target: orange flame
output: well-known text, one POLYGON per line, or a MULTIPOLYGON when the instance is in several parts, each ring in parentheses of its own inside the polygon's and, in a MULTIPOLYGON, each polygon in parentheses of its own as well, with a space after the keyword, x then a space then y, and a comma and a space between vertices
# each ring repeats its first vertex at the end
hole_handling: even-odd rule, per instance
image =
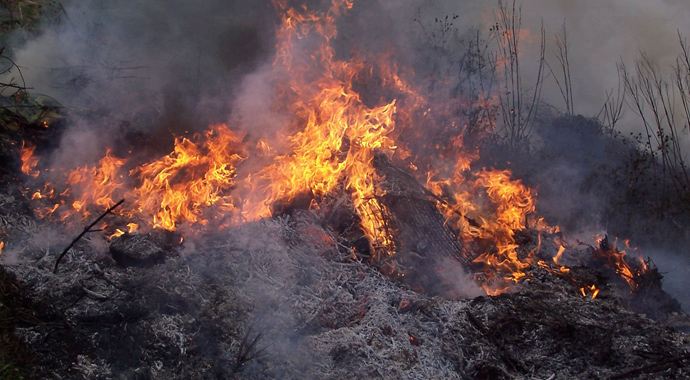
POLYGON ((330 9, 322 15, 306 11, 300 13, 293 9, 286 9, 282 25, 278 31, 278 47, 274 67, 290 74, 288 96, 295 99, 292 103, 292 111, 305 121, 297 132, 287 137, 291 154, 276 156, 271 164, 259 171, 251 181, 253 188, 258 191, 258 199, 251 199, 243 206, 243 215, 247 220, 270 216, 271 205, 277 201, 290 201, 300 194, 309 193, 315 197, 323 196, 342 184, 350 192, 354 208, 361 220, 361 227, 370 240, 374 252, 393 253, 393 244, 384 227, 385 208, 377 199, 377 176, 373 163, 375 152, 392 153, 396 145, 390 136, 395 124, 396 100, 374 107, 367 106, 353 87, 353 79, 364 66, 360 61, 337 61, 331 42, 336 36, 335 17, 353 6, 351 1, 334 1, 330 9), (297 53, 297 44, 308 36, 320 42, 312 55, 297 53))
POLYGON ((460 157, 456 166, 460 168, 453 178, 444 180, 432 180, 430 174, 427 185, 433 193, 442 198, 451 198, 450 202, 437 202, 438 209, 444 213, 448 222, 457 229, 465 242, 476 240, 492 242, 492 247, 473 258, 473 262, 482 266, 487 279, 482 285, 487 294, 499 294, 509 289, 511 283, 517 283, 526 276, 525 270, 534 264, 531 257, 520 257, 517 250, 519 246, 515 239, 515 233, 526 228, 527 216, 535 211, 535 203, 531 190, 519 181, 510 179, 511 173, 506 170, 485 170, 466 176, 456 174, 469 170, 469 157, 460 157), (482 201, 477 198, 477 194, 485 194, 490 203, 482 208, 482 201), (466 177, 476 176, 474 180, 466 177))
POLYGON ((176 138, 173 152, 163 158, 143 165, 129 173, 140 178, 142 183, 133 190, 137 213, 153 216, 152 224, 154 228, 161 228, 174 231, 180 222, 198 223, 205 224, 206 220, 201 218, 202 208, 216 204, 227 210, 231 210, 235 207, 228 192, 235 183, 236 164, 242 160, 240 138, 225 125, 221 124, 212 127, 205 135, 205 140, 199 145, 185 138, 176 138))
POLYGON ((128 233, 133 234, 137 232, 139 228, 139 226, 137 223, 133 223, 131 222, 127 224, 128 232, 128 233))
POLYGON ((34 154, 35 146, 31 145, 27 143, 23 143, 20 152, 21 168, 21 172, 26 175, 33 177, 38 177, 41 173, 35 168, 38 166, 39 160, 34 154))
POLYGON ((588 295, 592 301, 593 300, 596 299, 600 292, 600 289, 594 284, 590 285, 579 288, 579 291, 582 296, 582 297, 587 298, 588 295))
POLYGON ((67 177, 67 183, 72 191, 77 194, 74 200, 71 204, 72 209, 77 212, 82 213, 85 217, 89 215, 86 205, 94 205, 105 209, 117 203, 113 198, 124 190, 124 184, 123 175, 119 171, 125 163, 125 159, 120 159, 113 156, 111 151, 107 150, 104 157, 100 160, 97 166, 93 167, 84 166, 76 169, 70 172, 67 177))
POLYGON ((122 236, 126 233, 124 231, 120 229, 116 229, 115 232, 108 237, 108 240, 111 240, 122 236))
MULTIPOLYGON (((633 291, 637 289, 639 284, 638 279, 650 270, 649 265, 642 257, 637 257, 637 263, 629 262, 626 251, 620 250, 616 247, 616 243, 610 244, 607 236, 596 236, 598 248, 594 253, 595 257, 603 261, 605 266, 614 270, 619 276, 629 287, 633 291)), ((630 243, 626 239, 625 243, 626 247, 630 248, 630 243)))
POLYGON ((565 248, 563 245, 560 245, 558 249, 557 253, 552 259, 555 264, 559 264, 559 262, 562 256, 566 249, 565 248))

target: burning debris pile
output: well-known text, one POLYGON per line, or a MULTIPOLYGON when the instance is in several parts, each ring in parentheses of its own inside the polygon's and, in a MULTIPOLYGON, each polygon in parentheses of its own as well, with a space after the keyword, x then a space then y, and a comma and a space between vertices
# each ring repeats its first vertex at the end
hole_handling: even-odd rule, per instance
MULTIPOLYGON (((3 335, 17 347, 10 360, 30 366, 32 376, 102 378, 194 378, 240 376, 263 377, 506 378, 637 377, 652 374, 673 378, 689 375, 685 335, 668 326, 683 327, 686 319, 677 302, 661 289, 661 276, 650 260, 628 254, 606 235, 592 245, 570 242, 559 229, 536 215, 536 193, 505 170, 478 168, 479 149, 468 143, 467 126, 438 124, 449 119, 443 105, 433 106, 387 57, 354 56, 344 59, 336 53, 337 21, 354 6, 350 1, 335 1, 323 12, 276 3, 282 18, 277 30, 275 56, 268 74, 276 95, 270 111, 287 115, 276 137, 253 133, 250 125, 214 124, 204 133, 175 137, 171 151, 165 155, 137 154, 117 146, 106 148, 97 162, 68 168, 50 162, 50 148, 29 135, 17 140, 3 137, 3 151, 17 152, 16 165, 6 165, 0 219, 0 253, 4 259, 0 287, 2 294, 3 335), (66 252, 65 260, 58 267, 55 229, 71 233, 94 221, 66 252), (445 145, 421 136, 420 124, 441 130, 445 145), (379 90, 363 83, 378 83, 379 90)), ((474 128, 489 131, 494 127, 491 118, 479 118, 474 128)), ((58 125, 35 131, 37 137, 56 132, 58 125)), ((483 98, 474 107, 492 103, 483 98)))

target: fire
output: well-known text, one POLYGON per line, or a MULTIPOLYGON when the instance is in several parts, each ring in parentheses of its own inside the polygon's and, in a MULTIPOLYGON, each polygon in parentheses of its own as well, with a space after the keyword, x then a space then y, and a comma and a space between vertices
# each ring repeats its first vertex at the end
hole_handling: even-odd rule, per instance
POLYGON ((5 247, 5 243, 2 241, 0 241, 0 253, 1 255, 5 247))
POLYGON ((479 174, 477 184, 485 189, 487 194, 496 207, 495 220, 482 220, 482 227, 480 231, 480 238, 491 238, 496 244, 496 252, 487 252, 474 259, 478 263, 484 263, 490 266, 494 266, 498 273, 505 273, 504 278, 516 282, 525 276, 524 270, 531 265, 519 257, 517 251, 518 245, 515 240, 515 232, 525 228, 526 216, 534 211, 535 207, 534 201, 530 190, 519 182, 510 179, 510 173, 506 171, 484 171, 479 174))
POLYGON ((131 223, 131 222, 127 224, 128 232, 128 233, 133 234, 137 232, 139 228, 139 225, 136 223, 131 223))
MULTIPOLYGON (((373 162, 379 154, 396 160, 421 179, 437 201, 436 206, 462 241, 476 249, 476 255, 467 250, 465 259, 484 275, 481 285, 488 295, 502 294, 528 277, 531 267, 540 267, 561 275, 568 275, 570 269, 560 263, 567 247, 560 245, 551 263, 535 258, 541 249, 542 232, 555 233, 559 229, 536 217, 529 223, 536 210, 535 193, 509 171, 475 167, 479 155, 478 148, 467 147, 463 133, 473 128, 491 130, 495 123, 492 113, 498 101, 495 95, 483 94, 466 105, 482 110, 473 122, 455 122, 453 107, 439 99, 428 99, 405 79, 390 53, 380 52, 380 57, 363 57, 356 54, 346 60, 336 54, 333 42, 337 38, 336 19, 354 6, 352 1, 334 0, 325 12, 289 8, 286 1, 275 1, 283 19, 276 33, 276 51, 272 66, 276 99, 266 106, 290 115, 274 136, 255 136, 238 133, 225 124, 211 125, 203 134, 175 136, 170 153, 139 162, 117 156, 114 149, 107 149, 96 164, 73 168, 58 168, 55 173, 66 173, 64 178, 30 191, 36 214, 41 218, 84 219, 111 206, 124 197, 128 201, 116 211, 121 218, 119 228, 108 228, 108 240, 150 229, 176 231, 185 226, 227 226, 272 216, 278 205, 308 198, 311 209, 319 209, 319 202, 330 194, 345 191, 358 218, 361 230, 368 239, 373 261, 396 254, 394 234, 387 226, 389 210, 379 200, 384 194, 373 162), (444 131, 451 131, 445 142, 431 139, 416 146, 414 140, 422 134, 420 123, 431 123, 444 118, 444 131), (376 77, 385 89, 395 95, 380 96, 377 101, 365 101, 356 81, 376 77), (529 228, 539 231, 538 246, 530 252, 522 252, 515 236, 529 228)), ((632 286, 645 264, 630 266, 625 259, 625 252, 601 249, 606 261, 632 286)), ((34 147, 27 144, 21 150, 22 172, 34 178, 40 175, 34 147)), ((578 289, 582 295, 595 299, 600 291, 594 284, 578 289)), ((252 125, 243 125, 241 130, 252 131, 252 125)))
POLYGON ((560 245, 557 253, 552 259, 555 264, 559 264, 559 262, 562 256, 566 249, 565 248, 563 245, 560 245))
POLYGON ((41 173, 35 168, 39 165, 39 160, 34 154, 35 146, 25 143, 24 143, 20 151, 21 168, 21 172, 29 176, 34 177, 38 177, 41 173))
MULTIPOLYGON (((629 261, 626 251, 617 249, 615 240, 611 245, 607 236, 600 236, 596 238, 597 243, 597 247, 593 254, 595 258, 603 262, 603 265, 614 270, 619 277, 627 284, 632 291, 636 290, 639 284, 638 279, 650 270, 649 263, 642 258, 638 256, 637 263, 629 261)), ((629 248, 629 241, 625 241, 625 245, 629 248)))
MULTIPOLYGON (((427 180, 427 185, 437 196, 450 200, 446 202, 437 202, 438 209, 443 212, 448 222, 458 230, 461 237, 467 243, 472 241, 491 242, 484 252, 473 258, 473 262, 481 266, 488 279, 482 286, 488 294, 500 294, 509 289, 511 283, 516 283, 525 278, 527 269, 537 264, 531 257, 520 257, 518 250, 519 246, 515 239, 515 233, 526 228, 527 216, 535 211, 535 201, 531 190, 519 181, 511 179, 511 172, 504 170, 484 170, 476 173, 444 180, 427 180), (482 199, 475 199, 477 194, 484 194, 489 202, 482 207, 482 199)), ((467 158, 463 157, 456 166, 469 170, 467 158)))
POLYGON ((396 145, 390 135, 395 126, 396 100, 374 107, 366 106, 353 86, 354 77, 365 67, 358 61, 337 61, 331 42, 336 36, 335 17, 351 7, 352 2, 337 2, 321 17, 315 13, 299 13, 292 9, 286 9, 282 25, 278 31, 278 53, 273 65, 278 70, 288 72, 291 78, 288 93, 292 100, 292 111, 302 119, 304 124, 296 126, 299 131, 287 137, 290 153, 276 156, 271 164, 259 171, 256 179, 258 190, 262 195, 259 201, 244 208, 244 216, 248 219, 270 216, 270 206, 277 201, 290 201, 300 194, 307 193, 317 198, 327 194, 342 184, 351 195, 354 208, 361 220, 362 229, 372 244, 372 251, 376 254, 383 252, 393 254, 393 243, 385 228, 385 208, 377 199, 377 175, 372 163, 376 153, 393 153, 396 145), (314 54, 305 58, 304 54, 296 53, 298 43, 308 36, 320 42, 314 54), (314 69, 320 76, 313 78, 314 69))
POLYGON ((86 206, 89 205, 97 206, 98 209, 106 209, 116 203, 113 198, 124 190, 124 174, 120 171, 126 161, 122 159, 114 157, 111 151, 107 150, 103 158, 93 167, 86 166, 78 168, 70 172, 67 176, 67 181, 68 187, 74 194, 74 199, 71 204, 71 208, 87 218, 90 214, 86 206))
POLYGON ((596 285, 592 284, 587 286, 581 287, 579 289, 580 294, 585 298, 589 296, 591 300, 592 300, 596 299, 600 292, 600 290, 596 285))
MULTIPOLYGON (((134 201, 124 209, 123 214, 146 222, 150 227, 175 230, 179 223, 184 222, 205 224, 206 220, 200 217, 204 208, 215 204, 225 211, 234 209, 233 199, 228 194, 234 185, 235 165, 242 160, 240 138, 225 125, 217 125, 210 128, 198 143, 185 138, 176 139, 171 153, 159 159, 154 160, 127 171, 127 160, 114 156, 111 150, 107 150, 104 156, 96 165, 79 167, 68 172, 64 181, 66 189, 58 195, 60 201, 48 207, 36 208, 37 215, 43 218, 57 214, 62 221, 76 215, 86 219, 96 210, 101 211, 115 204, 117 199, 125 197, 134 201)), ((47 191, 36 191, 31 195, 32 200, 52 199, 56 197, 52 185, 46 185, 47 191)), ((127 227, 131 233, 139 229, 139 223, 130 222, 127 227)))
MULTIPOLYGON (((228 216, 246 221, 270 216, 275 202, 289 202, 299 195, 306 193, 317 199, 341 186, 350 193, 353 206, 361 221, 361 228, 371 242, 373 253, 394 254, 393 241, 385 227, 385 208, 378 200, 377 175, 372 162, 376 154, 393 154, 397 146, 391 134, 395 129, 397 100, 393 99, 376 106, 367 106, 354 87, 354 78, 367 67, 358 59, 346 61, 336 59, 332 41, 336 36, 336 18, 354 5, 348 1, 335 1, 323 15, 303 9, 296 10, 281 3, 277 4, 283 13, 282 23, 277 32, 277 52, 273 65, 276 72, 286 73, 290 81, 278 85, 282 106, 287 106, 295 117, 290 126, 291 132, 284 136, 288 143, 287 152, 280 152, 260 138, 251 153, 268 159, 268 163, 252 174, 237 179, 237 165, 247 158, 243 140, 225 125, 212 126, 201 139, 176 138, 172 153, 158 159, 138 165, 127 171, 126 159, 115 157, 109 149, 97 165, 81 167, 70 171, 58 203, 42 212, 43 217, 57 213, 64 218, 76 213, 86 218, 93 210, 106 208, 122 197, 134 200, 121 212, 129 217, 146 221, 149 227, 175 231, 181 223, 207 225, 210 218, 228 216), (306 55, 299 51, 307 37, 318 42, 313 53, 306 55), (205 210, 212 206, 219 210, 215 215, 203 215, 205 210), (238 201, 229 194, 235 189, 245 197, 238 201)), ((407 84, 392 70, 387 70, 387 82, 410 93, 407 84)), ((32 198, 39 200, 47 198, 38 190, 32 198)), ((38 160, 26 164, 28 173, 38 160)), ((33 150, 29 148, 25 156, 30 157, 33 150)))
POLYGON ((152 215, 152 227, 170 230, 175 230, 180 222, 184 222, 204 224, 208 221, 201 216, 204 207, 217 205, 226 210, 234 209, 233 201, 228 192, 235 185, 236 164, 242 160, 240 138, 225 125, 215 125, 208 130, 202 143, 198 144, 186 138, 176 138, 173 152, 163 158, 143 165, 129 172, 141 179, 141 184, 132 191, 136 201, 136 211, 141 214, 152 215))
POLYGON ((108 237, 108 240, 111 240, 122 236, 125 235, 125 231, 124 231, 120 229, 116 229, 115 232, 108 237))

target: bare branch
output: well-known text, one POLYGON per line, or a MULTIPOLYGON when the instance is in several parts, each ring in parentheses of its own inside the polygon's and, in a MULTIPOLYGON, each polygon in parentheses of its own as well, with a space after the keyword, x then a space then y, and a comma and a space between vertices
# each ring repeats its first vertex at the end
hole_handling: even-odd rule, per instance
POLYGON ((124 203, 125 199, 122 199, 102 213, 99 217, 86 227, 83 230, 78 236, 74 238, 70 244, 64 249, 57 259, 55 264, 53 273, 57 273, 58 268, 59 264, 62 259, 73 246, 87 233, 94 232, 93 227, 100 222, 103 218, 109 214, 122 204, 124 203))

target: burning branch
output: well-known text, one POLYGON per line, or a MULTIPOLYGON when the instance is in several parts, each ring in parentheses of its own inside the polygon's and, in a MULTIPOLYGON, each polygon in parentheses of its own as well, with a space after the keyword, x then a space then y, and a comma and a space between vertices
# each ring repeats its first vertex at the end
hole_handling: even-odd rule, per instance
POLYGON ((56 261, 53 273, 57 273, 58 267, 61 260, 74 245, 78 241, 87 233, 96 232, 101 231, 91 229, 102 220, 106 216, 118 207, 124 203, 125 199, 122 199, 109 208, 95 220, 90 224, 76 237, 72 241, 62 252, 56 261))

